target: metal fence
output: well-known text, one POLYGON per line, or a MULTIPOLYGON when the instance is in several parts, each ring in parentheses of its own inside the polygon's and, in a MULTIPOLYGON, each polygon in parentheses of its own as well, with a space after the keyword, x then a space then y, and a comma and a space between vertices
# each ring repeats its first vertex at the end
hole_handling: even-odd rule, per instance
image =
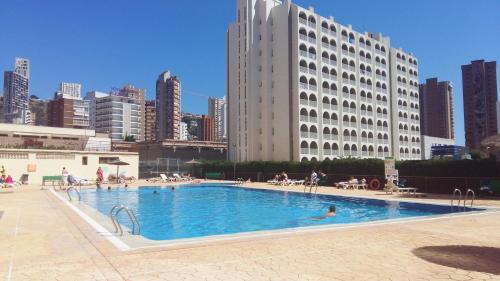
MULTIPOLYGON (((469 189, 479 192, 482 181, 491 180, 500 180, 500 177, 438 177, 416 176, 408 176, 400 175, 399 178, 407 180, 406 186, 418 188, 418 192, 440 194, 451 194, 455 188, 464 190, 469 189)), ((258 173, 254 172, 247 172, 236 169, 235 173, 233 172, 225 174, 226 175, 226 179, 231 180, 234 178, 244 178, 245 180, 249 179, 254 182, 264 182, 274 178, 275 173, 267 172, 258 173)), ((366 179, 368 183, 373 179, 378 179, 381 184, 380 190, 384 187, 385 181, 384 176, 379 175, 335 174, 328 174, 328 186, 333 186, 334 183, 348 180, 352 177, 359 179, 366 179)), ((288 177, 291 179, 303 179, 311 175, 308 173, 288 173, 288 177)))
POLYGON ((190 164, 186 164, 187 160, 182 159, 178 158, 158 158, 154 160, 142 161, 139 162, 139 174, 140 178, 148 178, 159 177, 160 173, 169 176, 175 173, 179 174, 188 175, 193 175, 199 177, 201 177, 199 170, 199 168, 194 165, 190 164))

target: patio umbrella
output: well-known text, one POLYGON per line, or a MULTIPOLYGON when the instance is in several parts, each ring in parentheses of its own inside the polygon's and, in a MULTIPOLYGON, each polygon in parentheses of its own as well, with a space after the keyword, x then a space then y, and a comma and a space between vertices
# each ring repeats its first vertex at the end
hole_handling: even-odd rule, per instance
POLYGON ((194 169, 195 165, 200 164, 202 163, 198 161, 193 158, 192 160, 185 163, 186 164, 194 165, 192 167, 192 175, 193 177, 195 173, 194 169))
POLYGON ((192 159, 192 160, 185 163, 186 164, 190 164, 197 165, 195 164, 200 164, 202 163, 194 159, 192 159))
POLYGON ((117 181, 117 185, 119 182, 119 167, 121 166, 125 166, 130 165, 129 163, 122 161, 118 159, 116 160, 114 160, 108 163, 109 165, 113 165, 117 166, 117 175, 116 173, 117 179, 116 179, 117 181))

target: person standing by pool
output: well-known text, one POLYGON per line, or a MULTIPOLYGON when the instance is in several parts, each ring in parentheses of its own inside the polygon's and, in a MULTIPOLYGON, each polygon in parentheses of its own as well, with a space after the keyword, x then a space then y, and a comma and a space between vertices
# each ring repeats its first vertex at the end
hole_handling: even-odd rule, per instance
POLYGON ((97 188, 101 188, 101 184, 104 180, 103 172, 101 167, 98 167, 98 169, 96 173, 97 179, 96 177, 96 182, 97 188))
POLYGON ((67 168, 63 167, 62 172, 63 185, 64 185, 68 184, 68 180, 69 172, 65 169, 67 168))
POLYGON ((0 171, 1 176, 1 180, 4 181, 5 181, 7 176, 7 172, 3 164, 0 171))

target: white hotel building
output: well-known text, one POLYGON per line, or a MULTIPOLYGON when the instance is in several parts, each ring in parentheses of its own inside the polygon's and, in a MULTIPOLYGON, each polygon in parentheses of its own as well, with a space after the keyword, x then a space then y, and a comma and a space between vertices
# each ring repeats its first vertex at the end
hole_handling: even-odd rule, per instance
POLYGON ((350 25, 345 26, 335 22, 333 17, 325 18, 315 13, 313 8, 305 9, 287 1, 263 0, 237 0, 237 21, 229 26, 228 34, 227 73, 229 113, 229 158, 236 161, 287 161, 322 160, 345 157, 372 158, 392 157, 403 160, 421 159, 418 74, 417 60, 413 55, 391 47, 389 38, 378 34, 355 32, 350 25))

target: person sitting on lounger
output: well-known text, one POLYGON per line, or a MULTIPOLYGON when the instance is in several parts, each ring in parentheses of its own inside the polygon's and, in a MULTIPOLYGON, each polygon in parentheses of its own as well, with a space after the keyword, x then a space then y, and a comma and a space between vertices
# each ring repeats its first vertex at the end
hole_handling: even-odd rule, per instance
POLYGON ((337 206, 334 205, 330 206, 328 211, 325 215, 317 217, 313 217, 313 220, 321 220, 325 219, 329 217, 333 217, 336 216, 336 207, 337 206))
POLYGON ((287 173, 284 171, 283 171, 280 177, 280 180, 281 184, 285 185, 288 184, 288 179, 289 181, 287 173))
POLYGON ((14 182, 11 176, 12 175, 8 175, 5 179, 5 183, 8 184, 13 184, 14 182))

